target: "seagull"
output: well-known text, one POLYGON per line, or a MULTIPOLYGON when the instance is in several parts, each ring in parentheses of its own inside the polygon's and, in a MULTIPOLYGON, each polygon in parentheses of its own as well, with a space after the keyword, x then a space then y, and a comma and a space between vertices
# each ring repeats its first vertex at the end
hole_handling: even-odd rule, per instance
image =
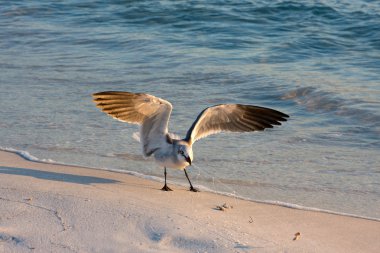
POLYGON ((192 164, 193 158, 193 152, 192 145, 198 140, 213 134, 224 132, 246 132, 261 131, 267 128, 273 128, 273 125, 281 125, 281 122, 286 121, 289 116, 281 112, 268 108, 250 105, 236 104, 221 104, 212 106, 205 109, 200 113, 189 129, 184 139, 173 138, 168 129, 168 123, 173 108, 171 103, 163 99, 144 93, 135 93, 120 91, 106 91, 93 94, 93 100, 100 109, 114 118, 120 121, 140 125, 140 141, 142 145, 142 152, 145 157, 153 156, 156 162, 164 168, 165 183, 162 190, 167 191, 173 191, 167 185, 166 179, 167 175, 166 168, 180 169, 184 170, 187 179, 190 185, 190 191, 197 192, 198 190, 194 188, 189 178, 186 168, 192 164))

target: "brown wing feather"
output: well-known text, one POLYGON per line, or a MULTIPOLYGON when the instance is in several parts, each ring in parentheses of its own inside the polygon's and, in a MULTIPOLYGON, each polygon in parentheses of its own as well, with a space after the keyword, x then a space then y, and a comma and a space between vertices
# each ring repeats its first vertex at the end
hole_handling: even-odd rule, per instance
POLYGON ((140 137, 143 148, 143 154, 149 156, 160 147, 162 142, 165 142, 166 136, 168 132, 168 122, 172 109, 172 105, 167 101, 148 94, 140 93, 135 93, 116 91, 108 91, 92 94, 97 107, 101 109, 101 110, 114 118, 124 122, 141 125, 140 130, 140 137))
POLYGON ((102 92, 93 94, 94 100, 93 100, 96 104, 97 107, 114 118, 122 121, 134 124, 142 124, 145 118, 151 116, 155 113, 160 109, 160 102, 164 101, 148 94, 136 93, 113 91, 102 92))

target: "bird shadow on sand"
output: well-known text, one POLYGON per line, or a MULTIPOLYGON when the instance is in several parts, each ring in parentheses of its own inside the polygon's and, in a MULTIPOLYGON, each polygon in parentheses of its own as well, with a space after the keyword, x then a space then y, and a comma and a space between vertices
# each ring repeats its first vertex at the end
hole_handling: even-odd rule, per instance
POLYGON ((117 183, 121 182, 116 180, 90 176, 78 175, 63 173, 45 171, 41 170, 21 168, 11 167, 0 166, 0 174, 16 175, 33 177, 39 179, 47 180, 64 182, 82 184, 86 185, 95 184, 103 184, 117 183))

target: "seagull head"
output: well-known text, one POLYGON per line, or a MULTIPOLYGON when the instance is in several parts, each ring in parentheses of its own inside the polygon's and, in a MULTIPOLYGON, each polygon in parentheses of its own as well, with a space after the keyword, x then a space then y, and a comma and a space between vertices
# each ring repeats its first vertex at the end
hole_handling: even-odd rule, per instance
POLYGON ((193 153, 192 148, 188 143, 184 141, 180 141, 176 146, 176 151, 178 160, 181 161, 186 162, 190 165, 191 165, 193 158, 193 153))

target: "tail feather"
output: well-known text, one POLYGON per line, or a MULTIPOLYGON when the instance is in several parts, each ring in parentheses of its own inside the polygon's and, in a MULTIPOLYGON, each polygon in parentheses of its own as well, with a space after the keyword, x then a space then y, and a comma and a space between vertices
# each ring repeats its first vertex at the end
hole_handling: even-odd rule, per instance
POLYGON ((140 143, 141 143, 140 132, 134 132, 132 136, 134 140, 135 140, 140 143))

